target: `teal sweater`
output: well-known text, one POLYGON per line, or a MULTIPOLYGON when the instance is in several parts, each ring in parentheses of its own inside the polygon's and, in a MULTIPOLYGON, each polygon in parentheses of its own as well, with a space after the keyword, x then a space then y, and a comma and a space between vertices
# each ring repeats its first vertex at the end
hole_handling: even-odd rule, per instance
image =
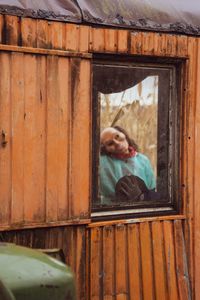
POLYGON ((100 155, 100 188, 101 204, 107 205, 112 204, 111 200, 114 200, 115 194, 115 186, 120 178, 126 175, 134 175, 140 177, 145 183, 148 189, 151 190, 155 188, 156 186, 155 178, 151 164, 148 158, 144 155, 138 152, 135 156, 124 160, 118 159, 105 155, 100 155))

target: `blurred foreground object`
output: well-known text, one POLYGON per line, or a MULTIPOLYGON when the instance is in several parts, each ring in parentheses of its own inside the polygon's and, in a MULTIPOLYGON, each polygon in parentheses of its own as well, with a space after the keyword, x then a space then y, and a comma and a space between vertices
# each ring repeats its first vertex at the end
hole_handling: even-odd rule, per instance
POLYGON ((48 299, 57 300, 75 300, 75 281, 72 273, 69 267, 68 267, 63 263, 39 251, 9 243, 0 243, 0 299, 5 300, 44 300, 48 299))

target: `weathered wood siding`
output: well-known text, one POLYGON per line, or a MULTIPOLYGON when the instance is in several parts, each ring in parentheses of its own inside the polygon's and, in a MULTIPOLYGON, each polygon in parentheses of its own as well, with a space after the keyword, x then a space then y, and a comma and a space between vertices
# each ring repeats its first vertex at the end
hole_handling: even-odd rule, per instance
POLYGON ((5 148, 0 145, 0 226, 2 230, 35 226, 64 225, 64 227, 39 229, 6 233, 2 234, 7 240, 39 248, 59 247, 64 248, 67 260, 77 275, 78 298, 83 300, 96 299, 164 299, 189 299, 188 279, 184 277, 186 269, 183 233, 186 241, 186 252, 189 265, 190 280, 194 299, 198 299, 200 292, 200 270, 198 266, 200 247, 200 212, 199 197, 200 193, 198 180, 200 173, 199 133, 200 129, 200 76, 199 71, 200 43, 198 38, 179 35, 101 28, 9 16, 0 16, 0 134, 5 133, 5 138, 8 142, 5 148), (90 224, 91 117, 91 62, 88 53, 100 53, 149 56, 182 58, 186 60, 183 74, 184 84, 182 91, 182 133, 181 173, 183 206, 182 211, 186 219, 181 226, 180 221, 161 221, 155 218, 153 222, 121 225, 117 223, 96 225, 69 225, 79 223, 81 219, 90 224))
POLYGON ((90 62, 86 59, 61 57, 57 55, 46 55, 26 54, 18 52, 9 52, 1 51, 0 56, 0 130, 4 132, 7 143, 5 147, 1 147, 0 162, 0 179, 1 191, 0 196, 2 208, 0 214, 1 226, 17 226, 30 223, 46 223, 71 220, 75 218, 88 218, 89 208, 89 142, 84 141, 89 140, 90 126, 90 62))
POLYGON ((183 235, 183 225, 181 220, 161 220, 159 221, 139 222, 131 224, 126 224, 121 222, 104 225, 98 223, 90 226, 65 226, 58 228, 51 228, 19 231, 7 232, 2 233, 2 239, 26 246, 37 248, 59 248, 63 249, 67 261, 76 275, 78 299, 83 300, 112 300, 116 299, 120 300, 159 299, 177 300, 182 299, 191 299, 188 274, 187 263, 185 255, 185 243, 183 235))

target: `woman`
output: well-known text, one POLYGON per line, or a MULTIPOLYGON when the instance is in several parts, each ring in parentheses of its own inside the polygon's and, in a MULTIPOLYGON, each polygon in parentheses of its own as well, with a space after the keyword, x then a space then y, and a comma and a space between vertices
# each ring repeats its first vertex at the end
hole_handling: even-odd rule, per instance
POLYGON ((100 185, 101 203, 105 205, 111 205, 126 201, 138 201, 148 199, 148 191, 151 191, 155 189, 155 178, 151 164, 148 158, 144 155, 138 152, 138 147, 134 141, 129 137, 125 130, 118 126, 113 127, 109 127, 103 130, 100 137, 101 146, 100 167, 100 185))

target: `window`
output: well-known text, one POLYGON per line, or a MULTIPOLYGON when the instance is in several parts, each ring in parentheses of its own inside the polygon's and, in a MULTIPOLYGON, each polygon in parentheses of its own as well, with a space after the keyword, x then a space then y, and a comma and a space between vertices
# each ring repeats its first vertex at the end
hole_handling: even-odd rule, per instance
POLYGON ((125 61, 99 58, 94 61, 93 68, 93 118, 94 122, 93 131, 94 153, 93 162, 93 201, 92 206, 93 216, 131 214, 137 213, 170 212, 177 212, 179 204, 179 163, 180 145, 179 141, 180 129, 180 109, 179 76, 181 63, 175 62, 145 62, 128 60, 125 61))

